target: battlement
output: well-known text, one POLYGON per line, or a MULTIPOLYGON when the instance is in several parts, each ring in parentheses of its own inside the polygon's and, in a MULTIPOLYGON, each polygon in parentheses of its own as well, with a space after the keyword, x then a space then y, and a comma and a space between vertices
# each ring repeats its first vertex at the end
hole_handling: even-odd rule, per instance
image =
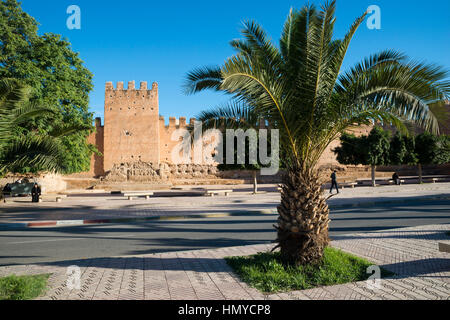
MULTIPOLYGON (((185 128, 188 126, 193 126, 195 121, 198 119, 194 118, 190 118, 188 123, 186 117, 178 117, 180 118, 173 117, 169 117, 169 123, 167 124, 164 116, 159 116, 160 127, 168 129, 169 128, 185 128)), ((268 122, 267 120, 261 119, 258 125, 260 130, 261 129, 272 129, 272 127, 268 122)), ((219 122, 220 124, 220 119, 219 122)))
POLYGON ((155 81, 149 89, 146 81, 140 82, 139 90, 136 88, 135 81, 129 81, 127 89, 124 88, 124 82, 118 81, 115 89, 112 82, 106 82, 105 87, 105 112, 127 110, 135 110, 136 107, 141 108, 148 108, 157 113, 158 97, 158 85, 155 81))
POLYGON ((105 90, 108 91, 153 91, 158 89, 158 85, 157 82, 153 82, 152 86, 150 90, 148 88, 148 84, 146 81, 142 81, 141 80, 139 89, 136 89, 135 82, 134 80, 128 82, 128 86, 127 89, 124 89, 124 82, 120 81, 116 83, 116 88, 114 88, 113 82, 110 81, 105 83, 105 90))
MULTIPOLYGON (((186 128, 188 125, 186 121, 186 117, 179 117, 178 119, 175 117, 169 117, 169 123, 167 126, 165 123, 165 118, 162 116, 160 116, 159 119, 161 128, 186 128)), ((192 125, 194 124, 195 118, 190 118, 190 120, 189 124, 192 125)))
POLYGON ((102 127, 102 121, 100 117, 96 117, 95 120, 95 127, 102 127))

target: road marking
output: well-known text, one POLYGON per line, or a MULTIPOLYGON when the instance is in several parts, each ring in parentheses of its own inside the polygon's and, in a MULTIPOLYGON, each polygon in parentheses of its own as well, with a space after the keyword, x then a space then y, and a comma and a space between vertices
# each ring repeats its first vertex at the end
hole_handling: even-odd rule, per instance
MULTIPOLYGON (((115 238, 122 237, 120 238, 127 237, 133 237, 136 235, 130 234, 127 234, 123 235, 119 235, 109 236, 99 237, 102 238, 115 238)), ((98 238, 97 236, 96 238, 98 238)))
POLYGON ((16 242, 6 243, 9 244, 19 244, 32 243, 47 242, 62 241, 79 240, 83 240, 83 238, 73 238, 69 239, 58 239, 40 240, 28 241, 16 242))
MULTIPOLYGON (((91 237, 88 237, 84 238, 68 238, 70 239, 63 238, 57 239, 41 240, 27 241, 15 242, 5 243, 8 244, 21 244, 32 243, 49 242, 62 241, 81 240, 90 240, 93 238, 91 237)), ((135 236, 131 234, 129 235, 119 235, 113 236, 95 237, 96 238, 104 239, 115 238, 120 238, 133 237, 135 236)))
POLYGON ((57 221, 56 225, 58 226, 62 226, 79 225, 83 225, 83 220, 72 220, 66 221, 62 220, 64 221, 57 221))

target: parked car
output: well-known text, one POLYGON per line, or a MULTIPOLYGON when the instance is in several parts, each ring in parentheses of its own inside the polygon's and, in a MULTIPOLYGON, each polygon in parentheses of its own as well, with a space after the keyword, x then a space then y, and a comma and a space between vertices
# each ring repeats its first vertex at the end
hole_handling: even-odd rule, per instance
POLYGON ((32 189, 34 185, 34 183, 24 182, 14 182, 16 183, 9 184, 10 190, 10 194, 12 197, 19 196, 30 196, 31 194, 32 189))

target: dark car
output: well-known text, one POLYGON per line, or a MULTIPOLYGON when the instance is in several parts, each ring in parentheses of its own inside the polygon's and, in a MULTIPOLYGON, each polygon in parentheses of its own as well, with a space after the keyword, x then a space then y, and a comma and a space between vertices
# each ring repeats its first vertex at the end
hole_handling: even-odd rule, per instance
POLYGON ((30 196, 31 194, 32 189, 34 185, 34 183, 24 182, 20 183, 16 182, 12 184, 9 184, 10 190, 10 194, 12 197, 17 196, 30 196))

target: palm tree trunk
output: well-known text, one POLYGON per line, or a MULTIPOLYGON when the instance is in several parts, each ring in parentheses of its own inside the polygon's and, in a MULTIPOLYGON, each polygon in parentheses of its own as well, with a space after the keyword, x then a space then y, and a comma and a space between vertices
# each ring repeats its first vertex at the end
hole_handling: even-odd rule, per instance
POLYGON ((371 165, 371 174, 372 186, 375 187, 376 185, 376 181, 375 177, 376 167, 375 165, 371 165))
POLYGON ((306 170, 300 170, 290 169, 283 179, 283 187, 281 193, 281 202, 278 208, 279 217, 277 226, 278 236, 277 240, 283 262, 296 265, 315 264, 320 262, 322 258, 324 249, 329 243, 328 231, 329 217, 329 209, 325 198, 323 197, 318 172, 313 172, 306 170))
POLYGON ((257 194, 257 174, 256 170, 253 170, 253 194, 257 194))
POLYGON ((423 183, 422 172, 422 166, 419 162, 418 166, 419 182, 419 184, 422 184, 423 183))

